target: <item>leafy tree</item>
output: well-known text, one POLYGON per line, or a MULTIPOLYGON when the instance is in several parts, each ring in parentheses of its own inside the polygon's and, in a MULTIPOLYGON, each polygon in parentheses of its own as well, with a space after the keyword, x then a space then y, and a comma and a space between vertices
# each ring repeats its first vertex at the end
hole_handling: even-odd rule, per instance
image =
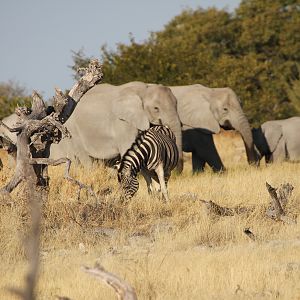
POLYGON ((13 81, 9 81, 6 83, 0 83, 0 120, 9 115, 13 113, 17 105, 22 106, 31 106, 29 105, 31 102, 31 98, 27 95, 26 90, 26 88, 13 81))
POLYGON ((252 124, 256 125, 266 120, 288 117, 300 112, 299 64, 300 60, 300 5, 299 0, 242 0, 235 13, 231 13, 213 8, 207 9, 185 10, 179 15, 175 17, 159 32, 152 32, 147 40, 142 43, 137 43, 132 36, 129 45, 118 43, 116 51, 109 51, 106 47, 102 47, 101 51, 105 81, 114 84, 121 84, 126 82, 139 80, 146 82, 161 83, 165 85, 180 85, 198 83, 211 87, 220 87, 229 86, 239 95, 244 109, 252 124))

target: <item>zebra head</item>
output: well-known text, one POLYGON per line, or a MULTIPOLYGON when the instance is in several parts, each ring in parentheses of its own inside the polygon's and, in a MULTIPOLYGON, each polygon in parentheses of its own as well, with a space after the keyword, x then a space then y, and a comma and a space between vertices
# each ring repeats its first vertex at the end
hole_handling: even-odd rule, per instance
POLYGON ((139 183, 135 175, 133 174, 132 173, 131 168, 122 168, 124 169, 118 171, 118 180, 121 185, 125 199, 128 200, 129 200, 134 196, 137 191, 139 187, 139 183))

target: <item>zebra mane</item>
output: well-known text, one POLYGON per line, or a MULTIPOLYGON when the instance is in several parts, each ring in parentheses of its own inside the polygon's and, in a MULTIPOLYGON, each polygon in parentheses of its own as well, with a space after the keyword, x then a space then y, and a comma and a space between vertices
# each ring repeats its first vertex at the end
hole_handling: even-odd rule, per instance
POLYGON ((124 165, 123 160, 124 157, 129 154, 130 151, 134 150, 134 146, 138 145, 142 142, 143 138, 149 129, 145 129, 147 130, 138 130, 138 134, 135 139, 131 145, 126 151, 121 158, 121 163, 119 168, 122 169, 124 165))
POLYGON ((149 128, 145 130, 138 130, 138 134, 130 147, 129 147, 121 158, 120 170, 121 168, 122 170, 124 166, 123 159, 124 157, 129 154, 130 151, 134 151, 135 150, 134 147, 137 146, 143 142, 144 137, 149 130, 150 129, 154 127, 165 127, 169 129, 171 129, 167 126, 162 124, 156 124, 150 123, 150 128, 149 128))

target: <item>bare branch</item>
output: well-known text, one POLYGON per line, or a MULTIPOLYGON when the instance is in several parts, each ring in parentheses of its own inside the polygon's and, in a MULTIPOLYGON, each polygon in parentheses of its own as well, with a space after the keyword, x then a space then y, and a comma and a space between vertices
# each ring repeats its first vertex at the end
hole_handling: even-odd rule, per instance
POLYGON ((83 267, 83 271, 95 277, 104 282, 115 290, 119 300, 137 300, 136 292, 135 292, 134 288, 122 279, 117 276, 114 274, 106 271, 103 267, 99 266, 97 266, 94 268, 83 267))
POLYGON ((6 195, 12 192, 21 182, 24 178, 19 172, 15 172, 14 176, 13 177, 9 182, 9 183, 5 185, 5 186, 0 189, 0 194, 2 194, 6 195))
POLYGON ((63 296, 56 296, 58 295, 54 296, 57 298, 55 299, 62 300, 71 300, 71 298, 63 296))
POLYGON ((70 116, 83 95, 91 88, 97 83, 101 81, 103 76, 102 70, 102 66, 99 64, 98 60, 92 60, 89 65, 85 70, 85 75, 80 78, 70 91, 68 95, 68 102, 63 109, 63 110, 59 117, 64 124, 70 116))
POLYGON ((61 158, 56 160, 45 158, 33 158, 28 162, 32 165, 36 164, 45 165, 57 166, 64 163, 66 164, 65 174, 64 177, 69 181, 79 186, 79 191, 82 189, 86 189, 89 193, 92 197, 93 195, 97 201, 98 204, 99 200, 96 194, 90 186, 84 184, 70 176, 70 174, 71 160, 67 158, 61 158))
POLYGON ((68 97, 66 97, 63 93, 61 89, 55 88, 55 95, 53 99, 53 105, 54 109, 57 114, 61 114, 63 110, 63 109, 68 102, 68 97))
POLYGON ((26 124, 26 132, 29 137, 33 132, 40 130, 48 131, 50 132, 54 130, 55 127, 59 129, 64 136, 69 137, 70 137, 70 133, 68 132, 67 128, 63 126, 60 122, 54 119, 52 115, 50 115, 45 117, 41 120, 28 120, 28 122, 26 124), (50 128, 46 128, 49 127, 50 125, 50 128))
POLYGON ((38 92, 34 90, 32 94, 32 106, 31 108, 32 112, 30 116, 31 119, 41 120, 43 118, 47 115, 46 112, 46 106, 40 94, 36 93, 38 92))
POLYGON ((86 72, 85 73, 78 81, 70 91, 69 95, 76 103, 82 96, 82 95, 97 83, 102 80, 103 76, 102 70, 102 66, 99 64, 98 60, 91 60, 87 68, 82 68, 80 71, 86 72))

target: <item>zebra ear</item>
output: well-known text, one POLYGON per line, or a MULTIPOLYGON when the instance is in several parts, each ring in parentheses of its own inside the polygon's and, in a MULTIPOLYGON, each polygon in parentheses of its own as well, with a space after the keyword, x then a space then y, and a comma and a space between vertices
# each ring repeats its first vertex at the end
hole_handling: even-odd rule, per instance
POLYGON ((113 168, 119 171, 121 164, 122 163, 118 160, 117 160, 114 165, 113 167, 115 167, 113 168))

